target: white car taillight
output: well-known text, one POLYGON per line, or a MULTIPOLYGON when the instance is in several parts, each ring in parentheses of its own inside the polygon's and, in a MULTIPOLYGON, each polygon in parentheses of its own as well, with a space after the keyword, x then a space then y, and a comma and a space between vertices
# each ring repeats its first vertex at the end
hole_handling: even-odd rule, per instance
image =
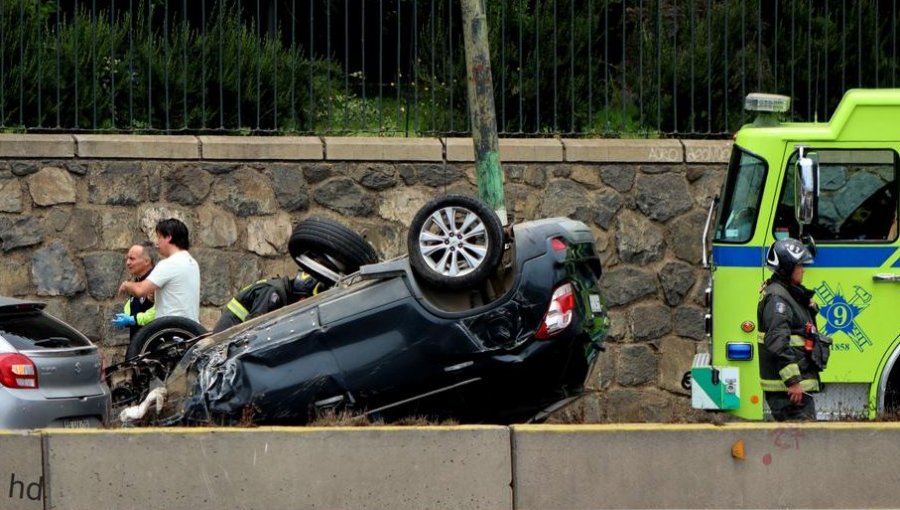
POLYGON ((542 323, 535 336, 539 339, 547 339, 562 331, 571 324, 573 317, 573 313, 575 306, 575 298, 574 289, 571 283, 566 283, 555 290, 552 296, 551 301, 542 323))
POLYGON ((21 354, 15 353, 8 353, 4 354, 0 354, 0 384, 9 388, 20 389, 34 389, 38 388, 37 372, 34 364, 29 358, 21 354))

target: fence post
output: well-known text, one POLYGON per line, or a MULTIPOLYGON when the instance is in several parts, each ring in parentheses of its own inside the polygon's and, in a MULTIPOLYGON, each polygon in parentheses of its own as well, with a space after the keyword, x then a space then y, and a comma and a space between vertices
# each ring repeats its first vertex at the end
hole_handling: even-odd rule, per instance
POLYGON ((489 47, 487 31, 488 27, 481 0, 461 0, 464 43, 466 55, 468 102, 475 156, 477 184, 480 197, 497 213, 503 225, 508 223, 503 187, 504 178, 500 162, 489 47))

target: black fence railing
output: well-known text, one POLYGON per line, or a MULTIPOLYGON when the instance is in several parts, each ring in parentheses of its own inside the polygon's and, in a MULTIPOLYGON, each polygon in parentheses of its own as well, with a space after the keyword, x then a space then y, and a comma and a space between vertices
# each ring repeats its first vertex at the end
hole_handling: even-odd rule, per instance
MULTIPOLYGON (((36 132, 105 132, 311 134, 375 134, 409 137, 468 133, 465 66, 459 0, 0 0, 0 130, 36 132)), ((754 90, 793 96, 793 120, 827 120, 845 90, 856 87, 896 87, 898 77, 897 0, 484 0, 490 32, 498 127, 503 136, 725 136, 748 120, 742 110, 743 97, 754 90)))

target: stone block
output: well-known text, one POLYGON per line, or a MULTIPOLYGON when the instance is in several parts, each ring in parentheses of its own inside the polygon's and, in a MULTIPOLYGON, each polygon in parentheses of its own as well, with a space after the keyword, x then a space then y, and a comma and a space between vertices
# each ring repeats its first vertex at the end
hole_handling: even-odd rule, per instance
POLYGON ((200 205, 210 193, 214 179, 212 175, 201 168, 194 165, 180 165, 165 173, 162 184, 165 192, 165 199, 183 205, 200 205))
POLYGON ((639 341, 644 341, 655 340, 671 332, 672 328, 672 311, 670 307, 657 302, 635 305, 631 312, 631 328, 634 340, 639 341))
POLYGON ((5 296, 26 296, 34 292, 31 282, 29 272, 22 269, 23 267, 27 267, 27 263, 22 260, 21 256, 11 257, 6 253, 0 260, 0 295, 5 296))
POLYGON ((381 201, 378 208, 378 215, 382 218, 405 225, 409 225, 415 213, 429 201, 434 197, 429 193, 419 188, 396 188, 382 192, 381 201))
POLYGON ((304 176, 303 168, 298 164, 278 164, 271 167, 273 186, 278 202, 282 209, 286 211, 300 211, 308 209, 310 200, 308 191, 304 176))
MULTIPOLYGON (((563 162, 563 145, 558 139, 547 139, 541 138, 525 139, 505 138, 498 141, 500 163, 513 162, 563 162)), ((446 146, 446 157, 448 162, 473 162, 475 154, 473 140, 469 138, 445 138, 444 142, 446 146)))
POLYGON ((568 180, 558 179, 550 181, 541 197, 537 197, 541 204, 539 211, 540 217, 545 218, 559 216, 573 216, 579 207, 583 207, 590 204, 589 193, 584 187, 577 183, 568 180))
POLYGON ((197 215, 198 226, 195 232, 195 237, 199 242, 200 245, 208 247, 230 247, 237 241, 238 237, 237 225, 234 218, 231 213, 217 206, 211 204, 207 204, 196 209, 197 215))
POLYGON ((274 256, 287 253, 287 245, 292 229, 290 219, 287 214, 281 213, 275 216, 249 219, 247 225, 247 250, 261 256, 274 256))
POLYGON ((623 266, 604 271, 600 282, 602 291, 608 305, 612 307, 626 304, 655 293, 657 289, 655 276, 649 271, 631 266, 623 266))
POLYGON ((355 137, 325 137, 325 149, 326 159, 330 161, 349 161, 354 160, 377 161, 443 161, 443 147, 438 139, 418 138, 413 139, 401 138, 355 137))
POLYGON ((218 177, 213 183, 211 195, 212 200, 239 217, 274 214, 279 206, 269 178, 256 170, 247 167, 243 167, 235 171, 218 177))
POLYGON ((0 213, 18 213, 23 211, 23 198, 22 185, 19 179, 11 173, 0 173, 0 213))
POLYGON ((642 215, 630 210, 623 210, 618 216, 616 223, 616 247, 622 261, 630 264, 643 265, 661 260, 665 252, 666 246, 662 228, 642 215))
POLYGON ((93 204, 134 206, 147 201, 150 195, 148 174, 141 162, 132 160, 111 162, 92 170, 88 178, 88 201, 93 204))
POLYGON ((37 294, 41 296, 72 296, 86 289, 86 283, 82 268, 77 265, 67 249, 60 241, 55 241, 50 244, 36 251, 32 258, 31 269, 32 277, 37 288, 37 294))
POLYGON ((323 160, 323 144, 320 138, 312 136, 299 137, 295 136, 279 136, 267 137, 253 136, 249 137, 235 136, 198 136, 203 159, 212 160, 238 160, 253 161, 276 160, 323 160))
POLYGON ((692 287, 698 280, 694 266, 678 261, 666 263, 658 274, 659 281, 667 304, 674 306, 680 305, 692 287))
POLYGON ((135 242, 143 240, 136 238, 137 226, 135 214, 133 210, 121 211, 117 210, 107 211, 100 212, 100 244, 102 249, 109 250, 123 250, 128 248, 135 242))
POLYGON ((0 216, 0 249, 5 252, 15 249, 39 244, 43 239, 38 218, 34 216, 22 216, 9 218, 0 216))
POLYGON ((179 159, 188 160, 200 158, 199 142, 196 137, 183 135, 74 135, 76 144, 77 156, 81 158, 117 158, 140 159, 179 159))
POLYGON ((89 254, 82 257, 87 283, 88 291, 92 297, 99 300, 108 299, 115 297, 123 277, 124 257, 121 253, 107 252, 89 254))
POLYGON ((675 173, 664 173, 660 174, 641 175, 636 179, 635 192, 636 204, 641 211, 650 218, 657 221, 664 222, 691 209, 693 202, 686 179, 682 175, 675 173))
POLYGON ((680 141, 676 140, 618 139, 561 139, 565 152, 565 162, 587 162, 672 163, 680 163, 684 161, 683 148, 680 141))
POLYGON ((680 142, 684 144, 685 158, 686 163, 727 163, 730 158, 733 142, 729 140, 697 140, 685 139, 680 142))
POLYGON ((650 346, 641 344, 642 345, 625 345, 621 347, 617 361, 617 382, 623 386, 635 386, 647 384, 656 383, 658 376, 658 362, 657 355, 650 346))
POLYGON ((75 141, 72 135, 40 134, 0 134, 0 158, 71 158, 75 156, 75 141))
POLYGON ((315 202, 320 205, 346 216, 366 217, 375 211, 376 205, 375 197, 349 178, 335 178, 316 188, 314 195, 315 202))
POLYGON ((76 203, 76 182, 69 172, 63 169, 55 167, 44 167, 36 173, 31 175, 27 179, 30 193, 35 206, 48 206, 65 203, 76 203))
POLYGON ((685 395, 690 395, 690 391, 683 388, 681 384, 684 373, 690 370, 696 350, 697 343, 693 341, 668 337, 660 340, 659 375, 659 384, 660 388, 673 392, 685 395))

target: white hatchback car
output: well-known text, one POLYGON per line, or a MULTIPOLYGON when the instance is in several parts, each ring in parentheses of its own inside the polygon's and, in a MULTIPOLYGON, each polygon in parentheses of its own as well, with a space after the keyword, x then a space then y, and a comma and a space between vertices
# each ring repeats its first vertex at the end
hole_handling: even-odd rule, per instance
POLYGON ((86 337, 70 326, 44 311, 45 304, 37 301, 26 301, 0 296, 0 429, 24 429, 54 427, 97 427, 107 423, 110 406, 110 392, 103 378, 104 364, 101 351, 86 337))

